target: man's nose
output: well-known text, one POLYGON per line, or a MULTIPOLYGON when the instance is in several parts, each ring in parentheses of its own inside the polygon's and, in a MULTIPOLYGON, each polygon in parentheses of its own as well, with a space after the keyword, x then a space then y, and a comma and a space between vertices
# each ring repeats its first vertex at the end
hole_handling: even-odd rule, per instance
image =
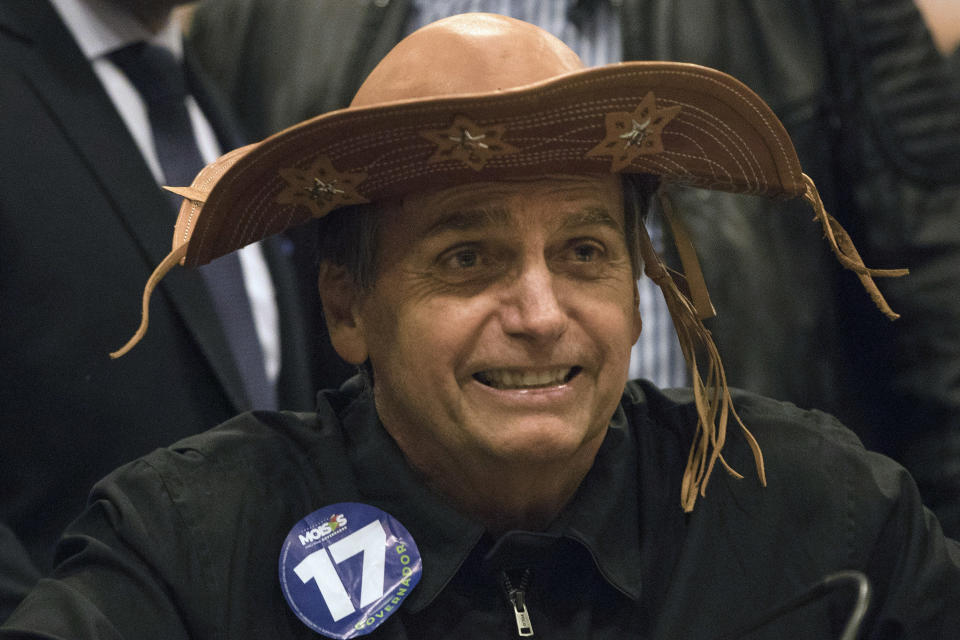
POLYGON ((557 280, 543 261, 531 265, 527 265, 516 275, 515 279, 508 283, 501 316, 505 332, 511 335, 536 340, 555 340, 561 336, 566 329, 569 318, 567 312, 557 291, 557 280))

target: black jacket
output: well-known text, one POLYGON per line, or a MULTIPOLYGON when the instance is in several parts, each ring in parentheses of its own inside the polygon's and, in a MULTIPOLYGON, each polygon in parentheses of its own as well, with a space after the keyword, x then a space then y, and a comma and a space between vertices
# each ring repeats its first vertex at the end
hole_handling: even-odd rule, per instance
MULTIPOLYGON (((370 396, 357 381, 320 395, 316 414, 250 413, 123 467, 97 486, 87 512, 71 527, 59 546, 59 569, 30 594, 0 633, 0 638, 264 638, 317 638, 315 632, 300 622, 283 598, 278 564, 287 534, 302 518, 326 505, 357 501, 387 511, 409 531, 422 557, 422 578, 392 616, 368 637, 372 639, 516 638, 514 617, 498 585, 498 567, 533 569, 526 592, 530 619, 537 637, 716 640, 796 597, 829 574, 843 570, 863 571, 872 583, 873 595, 861 638, 949 638, 960 625, 960 545, 944 537, 934 517, 922 507, 910 476, 892 461, 864 450, 854 435, 828 416, 740 392, 733 395, 737 409, 765 452, 769 485, 763 489, 753 473, 751 453, 738 433, 729 434, 724 458, 747 477, 737 480, 718 469, 690 516, 680 510, 680 480, 697 417, 689 393, 664 393, 647 384, 629 383, 593 465, 574 497, 544 534, 512 532, 493 544, 479 524, 463 516, 424 485, 380 424, 370 396)), ((851 590, 838 589, 780 618, 749 638, 837 638, 852 609, 851 590)))

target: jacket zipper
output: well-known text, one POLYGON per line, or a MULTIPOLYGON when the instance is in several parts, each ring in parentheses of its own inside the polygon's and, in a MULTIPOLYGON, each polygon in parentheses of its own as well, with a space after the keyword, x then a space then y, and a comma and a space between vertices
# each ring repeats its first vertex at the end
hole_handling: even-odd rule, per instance
POLYGON ((515 588, 506 570, 501 572, 503 589, 513 611, 517 628, 517 635, 523 637, 529 637, 534 635, 529 613, 525 603, 526 593, 528 589, 531 573, 531 569, 524 569, 521 575, 519 585, 515 588))

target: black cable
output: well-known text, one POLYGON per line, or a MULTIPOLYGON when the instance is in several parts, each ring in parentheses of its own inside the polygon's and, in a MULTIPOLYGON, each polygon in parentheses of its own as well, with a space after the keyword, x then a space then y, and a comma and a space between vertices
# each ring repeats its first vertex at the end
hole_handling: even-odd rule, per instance
POLYGON ((850 571, 833 572, 792 600, 768 612, 757 621, 751 624, 723 637, 722 640, 735 640, 764 626, 776 619, 803 606, 808 603, 825 595, 836 588, 846 585, 856 586, 857 592, 856 600, 843 631, 837 640, 856 640, 870 601, 871 591, 870 583, 865 574, 859 571, 850 571))

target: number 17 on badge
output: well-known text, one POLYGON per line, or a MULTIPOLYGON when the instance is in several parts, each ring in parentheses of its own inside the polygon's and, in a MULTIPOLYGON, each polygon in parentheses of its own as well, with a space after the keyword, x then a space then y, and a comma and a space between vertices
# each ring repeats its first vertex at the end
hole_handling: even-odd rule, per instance
POLYGON ((293 527, 284 542, 279 559, 279 578, 283 593, 290 607, 302 622, 315 631, 331 638, 344 639, 368 634, 396 612, 420 579, 422 568, 419 552, 411 536, 401 523, 384 511, 361 503, 336 503, 311 513, 293 527))

